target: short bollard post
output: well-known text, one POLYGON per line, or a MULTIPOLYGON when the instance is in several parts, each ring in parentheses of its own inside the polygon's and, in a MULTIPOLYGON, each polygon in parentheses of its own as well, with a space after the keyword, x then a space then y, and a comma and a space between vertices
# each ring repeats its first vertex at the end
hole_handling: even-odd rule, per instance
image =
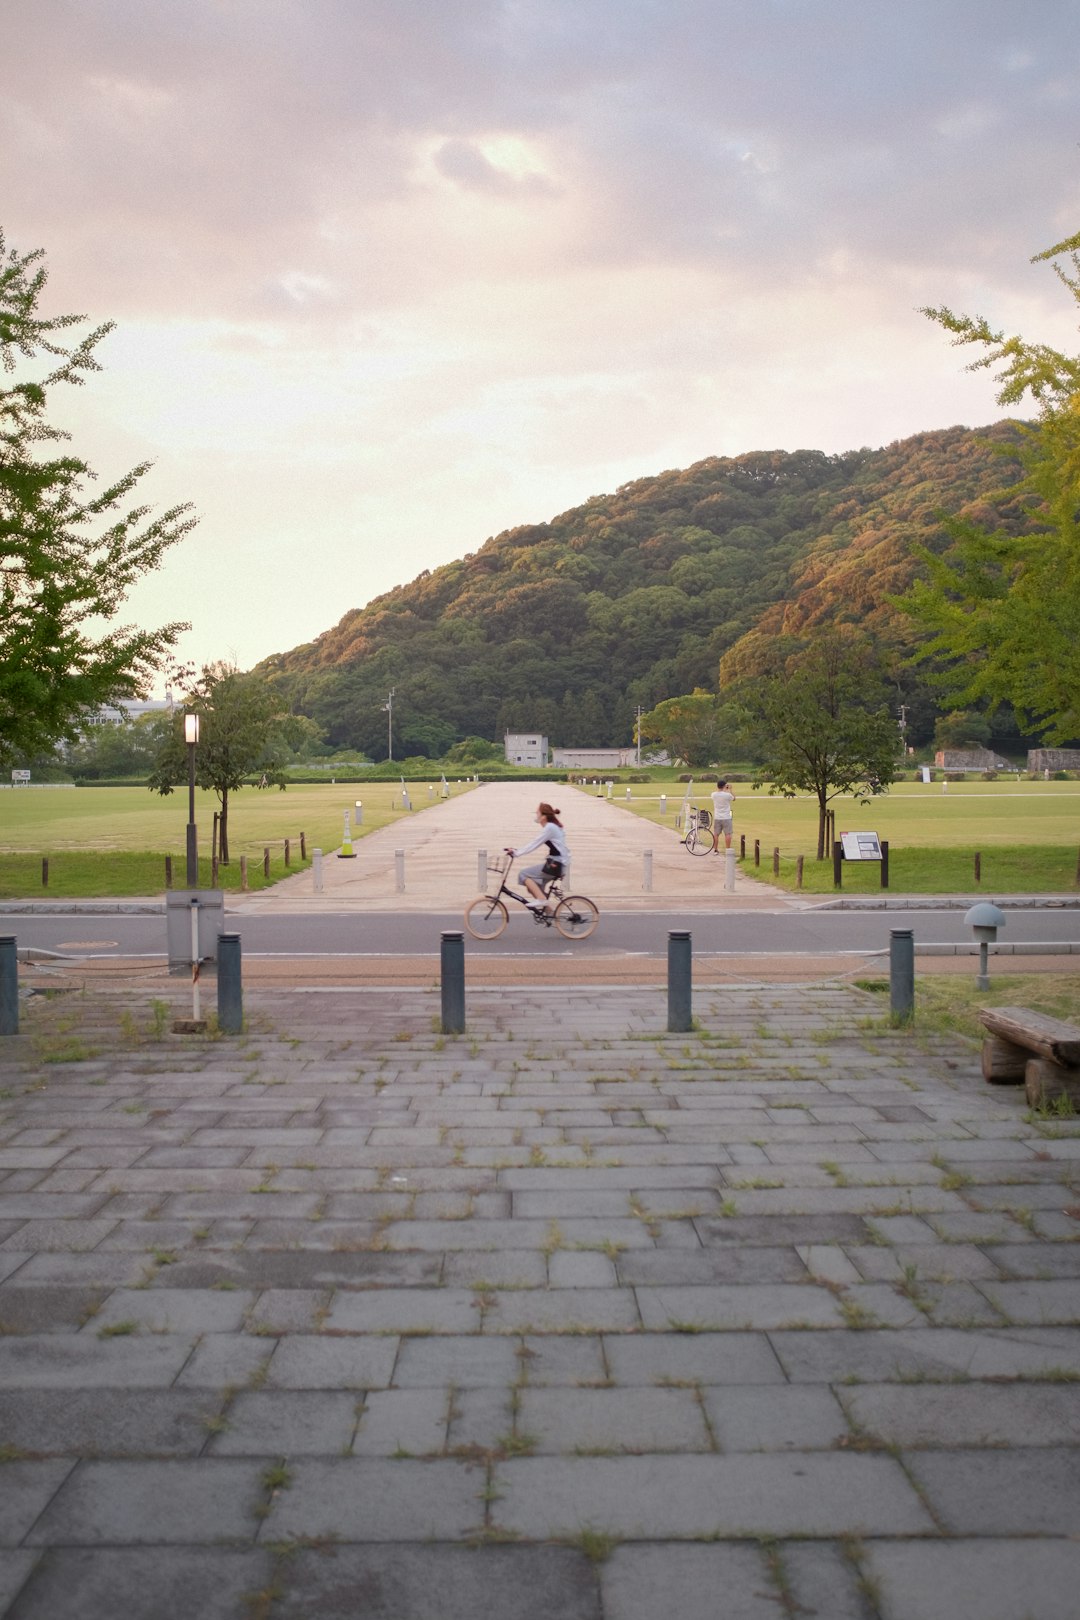
POLYGON ((355 827, 360 828, 363 824, 363 805, 362 800, 356 800, 354 806, 354 813, 353 820, 355 827))
POLYGON ((218 1004, 218 1026, 223 1034, 241 1034, 243 1023, 241 957, 241 935, 234 933, 223 933, 218 935, 218 965, 217 982, 218 1004))
POLYGON ((398 848, 395 852, 395 874, 396 892, 400 893, 405 892, 405 851, 398 848))
POLYGON ((895 1025, 912 1023, 914 1016, 914 948, 913 931, 909 929, 892 929, 890 933, 890 1021, 895 1025))
POLYGON ((745 859, 746 853, 746 838, 744 834, 740 836, 740 859, 745 859))
POLYGON ((797 858, 796 867, 796 889, 801 890, 803 886, 804 866, 804 856, 800 854, 797 858))
POLYGON ((477 883, 478 889, 482 891, 486 890, 487 880, 487 852, 485 848, 477 851, 477 883))
POLYGON ((263 870, 264 878, 269 879, 270 875, 270 870, 271 854, 269 846, 265 846, 263 853, 263 870))
POLYGON ((644 892, 651 892, 653 884, 653 851, 649 849, 643 852, 643 878, 642 887, 644 892))
POLYGON ((322 893, 324 889, 323 866, 323 853, 320 847, 313 850, 313 884, 315 893, 322 893))
POLYGON ((661 794, 659 803, 660 805, 660 816, 665 817, 666 813, 667 798, 666 794, 661 794))
POLYGON ((18 1007, 17 958, 17 944, 15 936, 1 936, 0 941, 0 1035, 17 1035, 19 1026, 18 1007))
POLYGON ((291 864, 291 842, 289 838, 284 838, 284 863, 286 868, 289 868, 291 864))
POLYGON ((49 881, 49 861, 48 857, 43 857, 41 862, 42 882, 42 887, 47 889, 49 881))
POLYGON ((440 971, 441 993, 441 1029, 443 1034, 459 1034, 465 1031, 464 937, 460 931, 446 931, 441 934, 440 971))
POLYGON ((842 869, 843 849, 841 841, 834 841, 832 846, 833 866, 833 882, 835 888, 840 888, 842 884, 842 869))
POLYGON ((241 890, 246 892, 249 888, 248 867, 248 859, 246 855, 241 855, 240 860, 241 890))
POLYGON ((667 1027, 669 1032, 686 1032, 692 1029, 691 937, 689 931, 668 931, 668 1022, 667 1027))
POLYGON ((301 859, 306 861, 307 857, 306 842, 306 833, 301 830, 300 837, 300 843, 301 859))
POLYGON ((754 845, 754 863, 755 867, 760 867, 760 840, 755 838, 754 845))
POLYGON ((728 848, 725 852, 725 874, 724 887, 726 892, 733 892, 735 888, 736 870, 736 855, 734 849, 728 848))
POLYGON ((780 851, 779 847, 774 847, 772 861, 772 868, 774 876, 779 876, 780 870, 780 851))
POLYGON ((889 887, 889 844, 887 840, 881 840, 880 887, 886 891, 889 887))

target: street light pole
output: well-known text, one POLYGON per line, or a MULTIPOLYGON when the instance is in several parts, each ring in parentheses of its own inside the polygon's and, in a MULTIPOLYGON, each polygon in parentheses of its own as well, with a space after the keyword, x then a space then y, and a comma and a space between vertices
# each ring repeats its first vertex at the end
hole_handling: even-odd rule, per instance
POLYGON ((395 689, 391 688, 389 692, 387 701, 383 706, 384 711, 388 713, 388 757, 391 762, 393 758, 392 743, 392 721, 393 701, 395 694, 395 689))
POLYGON ((199 739, 199 716, 195 713, 184 713, 184 736, 188 751, 189 809, 186 846, 186 886, 190 889, 198 888, 198 856, 197 833, 195 822, 195 748, 199 739))

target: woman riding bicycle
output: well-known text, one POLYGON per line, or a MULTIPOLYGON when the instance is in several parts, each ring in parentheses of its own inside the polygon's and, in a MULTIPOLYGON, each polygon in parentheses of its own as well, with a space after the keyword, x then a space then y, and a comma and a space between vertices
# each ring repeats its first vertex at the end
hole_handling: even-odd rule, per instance
POLYGON ((534 817, 540 825, 540 831, 531 841, 517 849, 508 849, 507 853, 515 859, 546 845, 548 853, 545 862, 521 869, 518 880, 523 883, 532 898, 527 903, 532 910, 548 911, 543 885, 563 878, 569 867, 570 858, 564 829, 558 818, 560 812, 548 803, 541 802, 534 817))

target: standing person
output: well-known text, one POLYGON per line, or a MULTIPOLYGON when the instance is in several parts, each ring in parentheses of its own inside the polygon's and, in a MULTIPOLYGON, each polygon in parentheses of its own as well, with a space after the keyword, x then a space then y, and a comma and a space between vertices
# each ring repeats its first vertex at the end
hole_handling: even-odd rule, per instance
POLYGON ((713 853, 718 852, 720 834, 724 835, 726 848, 731 849, 733 830, 733 806, 735 795, 726 779, 718 779, 714 790, 711 795, 713 807, 713 853))
POLYGON ((563 878, 568 870, 570 858, 564 829, 559 819, 559 810, 544 802, 540 802, 535 817, 540 827, 539 833, 529 842, 519 848, 507 850, 513 859, 523 856, 543 845, 547 846, 547 858, 541 863, 522 869, 519 874, 519 881, 523 883, 532 897, 527 903, 531 909, 540 911, 549 910, 542 885, 563 878))

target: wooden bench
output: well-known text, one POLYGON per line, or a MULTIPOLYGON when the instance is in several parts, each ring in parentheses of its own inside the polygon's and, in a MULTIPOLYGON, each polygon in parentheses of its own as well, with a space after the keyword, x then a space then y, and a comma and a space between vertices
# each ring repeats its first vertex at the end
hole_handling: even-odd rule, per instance
POLYGON ((979 1009, 979 1018, 988 1032, 982 1047, 982 1072, 987 1083, 1023 1083, 1029 1105, 1036 1106, 1067 1097, 1075 1104, 1080 1104, 1080 1027, 1024 1008, 1004 1007, 979 1009))

